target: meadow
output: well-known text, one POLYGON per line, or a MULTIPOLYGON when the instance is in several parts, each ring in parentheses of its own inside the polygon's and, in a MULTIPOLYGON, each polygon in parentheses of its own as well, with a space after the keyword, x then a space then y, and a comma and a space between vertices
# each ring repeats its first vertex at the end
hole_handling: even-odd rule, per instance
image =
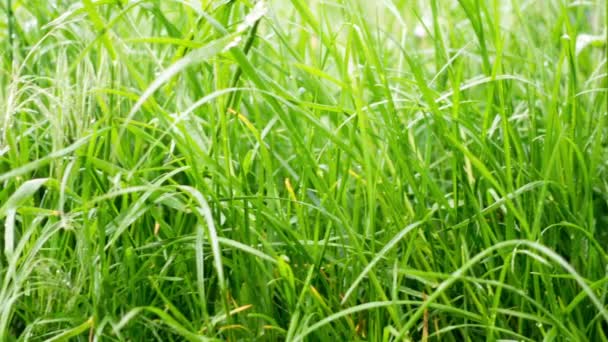
POLYGON ((0 13, 0 341, 608 341, 608 9, 606 0, 369 0, 1 0, 0 13))

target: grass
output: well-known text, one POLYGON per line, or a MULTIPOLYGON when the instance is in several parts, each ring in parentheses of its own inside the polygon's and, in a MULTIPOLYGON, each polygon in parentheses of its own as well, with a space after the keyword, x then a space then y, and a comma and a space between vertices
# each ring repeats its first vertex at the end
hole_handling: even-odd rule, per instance
POLYGON ((316 341, 498 341, 608 341, 608 150, 607 5, 605 0, 580 1, 468 0, 197 1, 121 0, 48 1, 2 0, 0 24, 0 232, 0 341, 205 341, 209 340, 316 341))

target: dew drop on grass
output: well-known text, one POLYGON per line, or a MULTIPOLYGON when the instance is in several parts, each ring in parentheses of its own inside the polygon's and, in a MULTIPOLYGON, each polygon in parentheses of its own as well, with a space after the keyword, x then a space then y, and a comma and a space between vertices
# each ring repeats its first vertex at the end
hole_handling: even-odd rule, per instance
POLYGON ((423 38, 426 36, 426 32, 424 28, 421 24, 419 24, 415 27, 414 34, 417 38, 423 38))

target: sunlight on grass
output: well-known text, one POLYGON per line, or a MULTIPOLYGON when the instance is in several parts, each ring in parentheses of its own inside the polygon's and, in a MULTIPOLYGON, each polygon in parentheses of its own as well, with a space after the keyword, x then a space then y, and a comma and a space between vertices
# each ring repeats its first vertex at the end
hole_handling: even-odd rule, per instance
POLYGON ((0 15, 0 341, 259 341, 553 341, 608 341, 608 82, 607 1, 439 0, 216 1, 138 0, 29 1, 3 0, 0 15))

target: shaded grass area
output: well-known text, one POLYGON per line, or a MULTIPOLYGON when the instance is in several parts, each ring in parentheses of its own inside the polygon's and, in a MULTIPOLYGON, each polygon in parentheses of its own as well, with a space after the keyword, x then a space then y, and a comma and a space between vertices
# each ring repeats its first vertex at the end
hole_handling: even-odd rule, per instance
POLYGON ((402 1, 174 1, 140 0, 27 1, 9 0, 1 4, 0 141, 0 340, 106 341, 147 340, 429 341, 523 340, 608 341, 608 98, 606 28, 606 1, 402 1))

